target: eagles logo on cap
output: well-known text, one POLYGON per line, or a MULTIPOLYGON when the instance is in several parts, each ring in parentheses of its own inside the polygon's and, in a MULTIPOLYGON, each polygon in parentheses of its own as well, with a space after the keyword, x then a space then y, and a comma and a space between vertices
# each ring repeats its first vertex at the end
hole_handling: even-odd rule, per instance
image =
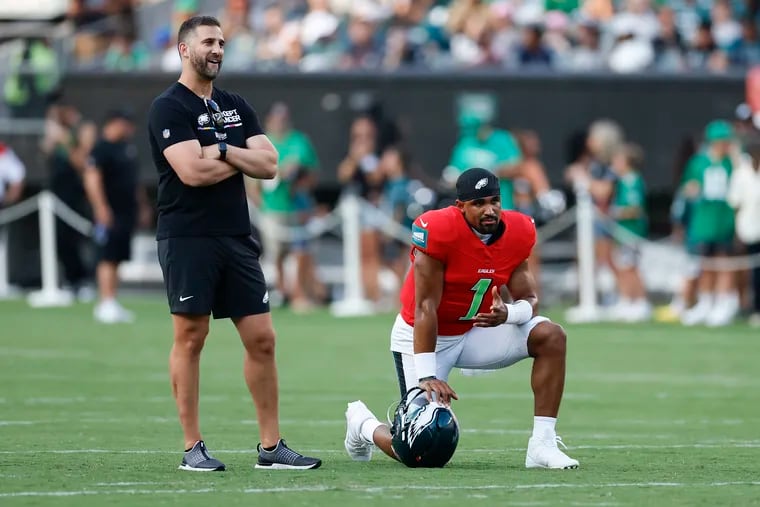
POLYGON ((461 201, 467 201, 500 195, 500 187, 498 177, 488 170, 481 168, 472 168, 463 172, 458 178, 456 183, 457 199, 461 201))

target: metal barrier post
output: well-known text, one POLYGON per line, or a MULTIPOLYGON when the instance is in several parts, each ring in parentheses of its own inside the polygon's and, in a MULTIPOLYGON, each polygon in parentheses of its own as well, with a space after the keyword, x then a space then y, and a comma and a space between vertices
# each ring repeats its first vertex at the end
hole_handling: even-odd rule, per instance
POLYGON ((363 287, 361 273, 360 242, 361 226, 360 222, 361 206, 359 199, 356 195, 349 193, 343 197, 340 206, 340 211, 342 220, 343 250, 343 299, 335 302, 331 306, 331 312, 334 316, 341 317, 368 315, 374 313, 374 309, 372 303, 364 298, 363 287))
POLYGON ((61 290, 58 286, 58 264, 56 240, 55 205, 52 194, 48 191, 43 191, 38 196, 39 208, 40 252, 41 262, 42 286, 41 291, 36 291, 29 294, 28 299, 29 306, 36 307, 67 306, 73 302, 73 296, 70 292, 61 290))

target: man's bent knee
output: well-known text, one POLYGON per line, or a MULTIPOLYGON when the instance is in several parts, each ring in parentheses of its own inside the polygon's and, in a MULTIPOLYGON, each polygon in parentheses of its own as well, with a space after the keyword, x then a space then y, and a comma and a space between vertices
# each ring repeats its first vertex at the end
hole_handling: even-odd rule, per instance
POLYGON ((549 321, 538 324, 531 332, 528 339, 528 347, 529 353, 532 357, 552 355, 557 356, 564 356, 566 353, 566 342, 567 336, 563 328, 559 325, 549 321))

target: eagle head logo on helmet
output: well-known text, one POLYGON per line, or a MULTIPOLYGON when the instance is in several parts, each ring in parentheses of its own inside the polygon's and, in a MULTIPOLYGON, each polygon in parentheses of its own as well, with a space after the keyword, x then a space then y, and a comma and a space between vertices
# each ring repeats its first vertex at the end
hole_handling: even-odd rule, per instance
POLYGON ((391 429, 392 437, 392 446, 400 461, 409 467, 443 467, 452 457, 456 449, 459 438, 459 432, 458 423, 452 411, 440 403, 427 401, 424 390, 417 387, 411 389, 404 395, 396 409, 391 429))

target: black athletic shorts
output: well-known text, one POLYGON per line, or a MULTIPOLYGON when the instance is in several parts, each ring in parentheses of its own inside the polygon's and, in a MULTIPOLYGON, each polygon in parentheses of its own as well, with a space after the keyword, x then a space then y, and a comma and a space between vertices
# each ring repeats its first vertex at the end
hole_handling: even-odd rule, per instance
POLYGON ((239 317, 270 312, 267 287, 259 261, 260 245, 250 236, 221 236, 217 237, 172 237, 158 241, 158 255, 164 278, 170 310, 174 314, 213 315, 214 319, 239 317))
POLYGON ((127 221, 116 220, 113 226, 107 230, 102 238, 95 238, 102 241, 98 246, 98 259, 101 261, 115 262, 116 263, 129 260, 131 256, 131 240, 134 230, 131 220, 127 221))

